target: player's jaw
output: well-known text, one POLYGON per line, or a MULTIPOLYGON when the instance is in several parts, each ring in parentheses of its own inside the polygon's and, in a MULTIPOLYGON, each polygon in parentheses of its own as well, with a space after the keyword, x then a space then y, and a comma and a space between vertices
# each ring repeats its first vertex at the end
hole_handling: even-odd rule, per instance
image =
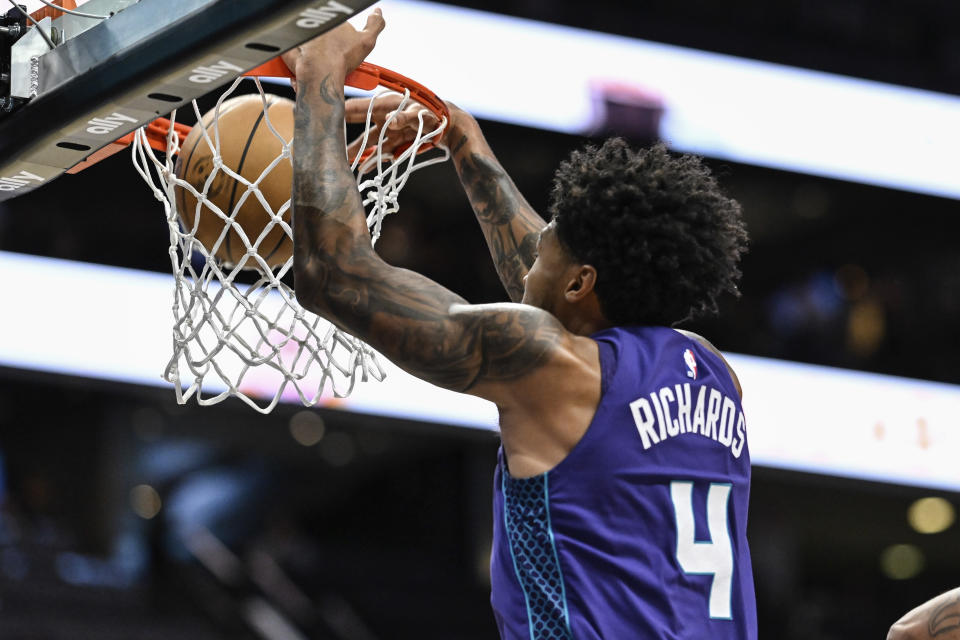
POLYGON ((538 243, 538 253, 527 274, 523 277, 524 291, 521 302, 530 305, 549 311, 552 311, 546 303, 550 296, 548 292, 552 289, 552 280, 548 256, 541 252, 538 243))
POLYGON ((524 292, 521 302, 530 305, 537 307, 553 313, 552 305, 548 301, 553 297, 551 293, 554 285, 547 268, 543 267, 541 259, 538 257, 528 273, 524 278, 524 292))
POLYGON ((562 302, 564 288, 566 284, 564 280, 569 263, 569 259, 560 247, 556 239, 548 226, 541 235, 539 243, 537 256, 524 279, 524 292, 521 302, 534 306, 549 312, 558 317, 559 306, 562 302))

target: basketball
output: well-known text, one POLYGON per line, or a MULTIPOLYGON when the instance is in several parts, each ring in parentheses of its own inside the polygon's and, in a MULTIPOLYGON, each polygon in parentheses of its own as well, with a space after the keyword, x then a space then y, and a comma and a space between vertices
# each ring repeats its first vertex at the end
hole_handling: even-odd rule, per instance
MULTIPOLYGON (((277 134, 288 142, 292 140, 294 128, 294 101, 266 93, 268 125, 263 102, 259 94, 231 97, 220 105, 219 114, 215 108, 203 115, 202 124, 194 127, 184 141, 175 168, 176 175, 202 193, 214 167, 214 148, 217 144, 213 119, 217 118, 219 130, 219 154, 224 165, 241 176, 248 183, 256 185, 271 210, 278 213, 291 196, 292 166, 289 158, 282 158, 266 175, 260 176, 281 154, 283 144, 277 134), (206 127, 208 139, 203 135, 206 127)), ((256 251, 272 269, 282 265, 292 256, 292 242, 282 227, 273 223, 272 216, 248 185, 219 169, 206 192, 206 200, 230 217, 238 206, 234 219, 256 251), (269 225, 273 226, 257 245, 258 238, 269 225)), ((187 189, 179 186, 175 189, 182 227, 189 232, 196 226, 195 237, 208 251, 212 250, 227 223, 208 206, 197 206, 197 198, 187 189)), ((236 228, 231 227, 214 253, 217 258, 228 265, 238 264, 248 250, 236 228)), ((254 259, 248 259, 245 267, 255 269, 261 265, 254 259)), ((290 210, 284 210, 283 219, 289 224, 290 210)))

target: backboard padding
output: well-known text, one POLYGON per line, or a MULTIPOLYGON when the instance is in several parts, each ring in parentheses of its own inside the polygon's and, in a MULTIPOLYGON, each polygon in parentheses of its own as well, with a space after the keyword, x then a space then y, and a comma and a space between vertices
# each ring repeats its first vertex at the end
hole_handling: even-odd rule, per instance
POLYGON ((127 133, 233 80, 236 76, 333 27, 373 4, 374 0, 142 0, 38 58, 39 86, 37 96, 14 113, 0 115, 0 201, 20 195, 52 180, 94 152, 127 133))

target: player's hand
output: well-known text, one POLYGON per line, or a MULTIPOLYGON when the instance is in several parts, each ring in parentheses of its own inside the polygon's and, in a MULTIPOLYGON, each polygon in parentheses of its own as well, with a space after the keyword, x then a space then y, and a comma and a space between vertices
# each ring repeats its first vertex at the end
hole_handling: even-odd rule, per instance
MULTIPOLYGON (((403 108, 398 111, 404 97, 399 95, 385 95, 374 100, 371 116, 371 132, 369 145, 375 143, 380 132, 385 126, 387 130, 387 142, 384 151, 390 151, 399 146, 411 142, 416 138, 421 119, 423 123, 423 131, 428 132, 436 128, 439 122, 434 113, 411 98, 403 108)), ((351 98, 345 102, 345 118, 348 123, 366 123, 372 98, 351 98)), ((448 135, 457 121, 471 116, 451 103, 446 103, 450 114, 450 120, 438 144, 447 144, 448 135)))
POLYGON ((318 75, 333 71, 340 72, 344 76, 358 66, 374 48, 377 38, 386 26, 381 11, 378 7, 368 17, 365 26, 359 31, 347 22, 283 54, 282 59, 296 76, 302 78, 308 75, 318 75))
POLYGON ((371 98, 356 98, 348 99, 345 104, 345 119, 347 123, 366 123, 371 101, 373 101, 373 108, 370 119, 370 132, 367 145, 372 146, 377 144, 381 132, 386 128, 386 135, 382 148, 382 152, 390 154, 399 146, 410 143, 416 138, 421 116, 423 132, 433 131, 439 123, 435 115, 429 110, 411 98, 401 111, 397 111, 403 100, 402 96, 389 94, 379 97, 375 100, 371 98))

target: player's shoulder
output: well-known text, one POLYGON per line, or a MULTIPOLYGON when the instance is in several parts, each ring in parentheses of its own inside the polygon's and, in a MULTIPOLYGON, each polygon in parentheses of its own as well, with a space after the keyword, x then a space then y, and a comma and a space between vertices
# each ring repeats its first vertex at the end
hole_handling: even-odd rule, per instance
POLYGON ((694 332, 682 329, 673 329, 678 333, 690 339, 698 342, 715 354, 722 357, 720 352, 711 342, 701 335, 694 332))
POLYGON ((530 404, 551 389, 556 390, 585 378, 589 379, 599 368, 596 343, 589 339, 571 332, 551 313, 530 305, 514 303, 495 303, 480 305, 457 305, 451 310, 454 316, 468 324, 479 323, 478 339, 482 360, 476 382, 467 392, 490 400, 501 406, 508 404, 530 404))
POLYGON ((727 369, 738 393, 742 399, 743 394, 740 382, 733 368, 720 351, 708 340, 704 337, 696 333, 681 329, 675 329, 676 332, 688 338, 697 342, 715 355, 723 362, 727 369))

